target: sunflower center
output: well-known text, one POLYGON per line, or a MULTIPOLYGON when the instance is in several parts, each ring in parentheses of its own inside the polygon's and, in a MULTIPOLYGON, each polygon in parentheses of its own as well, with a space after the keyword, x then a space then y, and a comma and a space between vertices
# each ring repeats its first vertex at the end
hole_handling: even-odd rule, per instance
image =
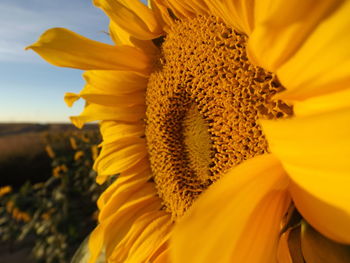
POLYGON ((275 75, 251 64, 246 55, 247 36, 238 33, 214 17, 198 17, 190 20, 177 21, 165 38, 156 67, 149 80, 146 96, 146 136, 152 171, 159 195, 163 200, 165 208, 172 214, 174 219, 182 215, 199 195, 229 169, 248 159, 268 151, 268 144, 258 123, 258 118, 276 119, 293 115, 292 108, 281 101, 275 101, 271 99, 274 94, 284 90, 275 75))

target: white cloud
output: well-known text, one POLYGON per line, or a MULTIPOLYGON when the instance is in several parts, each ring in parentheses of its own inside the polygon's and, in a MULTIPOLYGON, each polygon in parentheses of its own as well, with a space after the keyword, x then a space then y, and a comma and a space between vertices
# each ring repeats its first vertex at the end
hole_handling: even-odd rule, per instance
POLYGON ((55 27, 65 27, 91 38, 102 38, 103 34, 99 31, 105 30, 107 26, 106 20, 98 10, 93 8, 89 9, 86 5, 82 5, 72 8, 74 3, 78 5, 79 1, 70 1, 66 0, 54 1, 37 1, 35 0, 25 1, 30 8, 24 6, 22 1, 13 1, 6 3, 6 1, 0 3, 1 16, 0 17, 0 62, 24 62, 41 63, 41 60, 32 52, 25 52, 24 48, 37 40, 41 33, 50 28, 55 27))

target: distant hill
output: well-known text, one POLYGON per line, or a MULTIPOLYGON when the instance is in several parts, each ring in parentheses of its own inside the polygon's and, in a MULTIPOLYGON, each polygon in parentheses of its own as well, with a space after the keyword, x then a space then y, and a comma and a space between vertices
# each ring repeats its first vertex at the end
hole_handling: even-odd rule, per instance
MULTIPOLYGON (((53 124, 43 124, 23 123, 0 123, 0 136, 12 135, 31 132, 54 131, 58 131, 77 130, 77 129, 74 125, 70 124, 61 124, 57 123, 53 124)), ((88 124, 84 126, 83 130, 95 129, 99 128, 97 124, 88 124)))
MULTIPOLYGON (((38 182, 47 178, 51 173, 51 162, 45 150, 45 143, 44 138, 46 134, 58 134, 70 131, 80 131, 76 127, 70 124, 37 124, 15 123, 0 123, 0 186, 9 184, 15 186, 19 186, 27 180, 34 182, 38 182)), ((98 125, 94 124, 86 125, 82 131, 98 129, 98 125)))

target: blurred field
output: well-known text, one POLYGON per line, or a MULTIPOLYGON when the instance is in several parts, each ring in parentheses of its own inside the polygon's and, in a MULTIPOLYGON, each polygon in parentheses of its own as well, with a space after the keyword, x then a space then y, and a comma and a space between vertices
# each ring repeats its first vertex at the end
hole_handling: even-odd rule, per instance
MULTIPOLYGON (((47 124, 43 125, 39 124, 17 124, 2 123, 0 126, 0 172, 1 178, 0 185, 6 185, 19 186, 27 180, 33 183, 45 180, 50 176, 51 167, 50 160, 45 151, 45 138, 50 135, 54 135, 59 136, 59 134, 69 131, 78 131, 77 128, 70 124, 47 124)), ((87 125, 83 130, 97 130, 97 125, 87 125)))
POLYGON ((113 176, 103 187, 95 183, 96 173, 92 169, 93 162, 97 157, 99 150, 98 145, 101 141, 97 125, 88 125, 82 130, 78 130, 74 126, 66 124, 52 124, 48 125, 30 124, 0 124, 0 172, 1 176, 0 189, 0 263, 14 262, 31 263, 64 263, 69 262, 77 248, 95 226, 98 213, 96 205, 96 201, 101 192, 114 180, 113 176))

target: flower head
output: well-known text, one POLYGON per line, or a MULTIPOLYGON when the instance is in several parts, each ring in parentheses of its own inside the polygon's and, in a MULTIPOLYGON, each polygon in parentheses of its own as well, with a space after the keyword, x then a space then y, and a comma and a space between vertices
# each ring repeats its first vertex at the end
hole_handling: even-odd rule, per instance
POLYGON ((137 0, 94 0, 95 5, 103 9, 110 18, 110 34, 116 45, 98 43, 61 28, 52 29, 44 33, 38 42, 29 47, 54 65, 84 69, 87 84, 79 94, 67 93, 65 99, 70 106, 81 97, 88 102, 82 114, 71 118, 76 126, 81 127, 85 122, 99 120, 103 137, 102 150, 94 165, 98 173, 97 181, 103 183, 111 174, 121 175, 99 198, 99 224, 90 237, 91 263, 96 260, 101 251, 105 251, 108 262, 162 262, 167 259, 178 262, 270 262, 296 259, 296 255, 290 252, 289 232, 299 230, 299 243, 305 244, 300 257, 310 259, 310 247, 315 247, 314 237, 320 235, 336 248, 341 243, 350 244, 350 196, 349 192, 350 118, 349 62, 350 58, 348 33, 350 1, 324 1, 316 5, 311 1, 266 1, 152 0, 149 8, 137 0), (296 223, 292 220, 294 213, 298 215, 296 223))

